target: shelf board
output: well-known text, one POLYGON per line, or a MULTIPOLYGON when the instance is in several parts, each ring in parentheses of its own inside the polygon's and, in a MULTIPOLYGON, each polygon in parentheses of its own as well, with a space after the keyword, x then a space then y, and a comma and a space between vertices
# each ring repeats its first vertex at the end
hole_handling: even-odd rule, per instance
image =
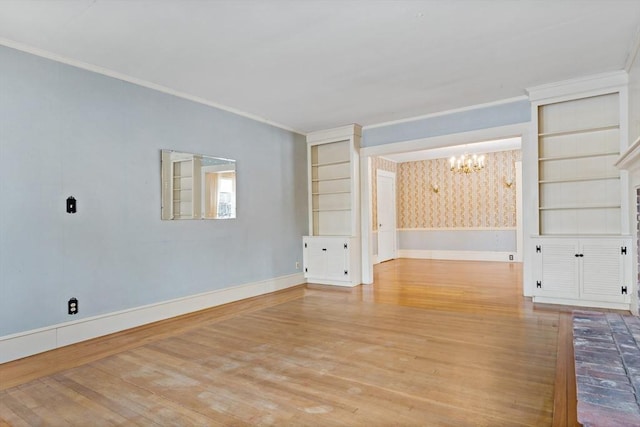
POLYGON ((311 166, 314 167, 319 167, 337 165, 348 164, 350 163, 349 159, 344 161, 322 162, 323 163, 312 163, 311 166))
POLYGON ((342 194, 349 194, 352 192, 348 191, 337 191, 333 192, 318 192, 312 193, 312 195, 317 196, 329 195, 342 194))
POLYGON ((568 160, 591 158, 604 157, 614 155, 618 155, 620 154, 619 150, 614 152, 607 152, 588 154, 579 155, 575 155, 557 156, 543 157, 539 158, 539 162, 545 161, 568 160))
POLYGON ((350 208, 344 208, 342 209, 314 209, 311 211, 316 212, 334 212, 345 211, 349 211, 352 209, 350 208))
POLYGON ((318 178, 312 179, 312 182, 318 182, 331 181, 344 180, 348 180, 351 178, 348 176, 341 176, 343 177, 325 178, 318 178))
POLYGON ((614 176, 605 176, 595 177, 573 178, 563 179, 543 180, 539 180, 539 184, 559 183, 582 182, 594 181, 613 180, 617 180, 621 178, 618 174, 614 176))
POLYGON ((621 208, 621 205, 617 204, 600 204, 602 205, 598 205, 564 206, 539 206, 539 210, 543 211, 558 210, 579 210, 602 209, 612 209, 621 208))
POLYGON ((588 128, 576 129, 561 131, 544 133, 544 132, 538 134, 539 137, 545 137, 562 136, 575 134, 588 133, 603 131, 611 130, 615 130, 620 128, 619 123, 614 125, 603 126, 588 128))

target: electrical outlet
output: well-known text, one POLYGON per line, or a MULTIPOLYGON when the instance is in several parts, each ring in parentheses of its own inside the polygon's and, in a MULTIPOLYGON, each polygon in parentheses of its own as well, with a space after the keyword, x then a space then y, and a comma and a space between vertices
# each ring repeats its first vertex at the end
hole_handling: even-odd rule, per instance
POLYGON ((514 260, 514 258, 513 254, 510 254, 509 256, 509 260, 512 261, 514 260))
POLYGON ((295 267, 297 271, 300 267, 300 263, 297 261, 296 260, 295 267))
POLYGON ((75 298, 71 298, 68 302, 68 314, 70 315, 74 315, 78 313, 78 300, 75 298))

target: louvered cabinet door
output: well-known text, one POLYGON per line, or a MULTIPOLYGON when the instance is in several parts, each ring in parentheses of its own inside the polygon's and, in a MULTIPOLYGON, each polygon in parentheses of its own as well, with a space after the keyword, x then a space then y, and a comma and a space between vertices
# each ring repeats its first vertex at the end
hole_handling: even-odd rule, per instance
POLYGON ((582 265, 581 295, 583 299, 596 301, 617 302, 628 302, 631 291, 625 272, 627 260, 630 256, 630 248, 625 241, 618 239, 607 240, 603 239, 581 239, 581 246, 580 253, 584 256, 580 258, 582 265))
POLYGON ((579 295, 579 277, 578 258, 578 245, 577 241, 567 241, 563 240, 555 241, 549 240, 536 246, 536 286, 534 290, 534 295, 548 297, 576 299, 579 295))

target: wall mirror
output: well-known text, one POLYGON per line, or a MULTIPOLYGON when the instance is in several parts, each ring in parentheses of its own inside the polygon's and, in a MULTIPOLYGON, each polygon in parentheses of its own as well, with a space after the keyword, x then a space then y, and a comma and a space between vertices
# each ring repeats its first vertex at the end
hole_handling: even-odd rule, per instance
POLYGON ((162 180, 162 201, 161 214, 163 220, 194 219, 230 219, 236 217, 236 161, 212 156, 167 150, 162 150, 161 160, 162 180))

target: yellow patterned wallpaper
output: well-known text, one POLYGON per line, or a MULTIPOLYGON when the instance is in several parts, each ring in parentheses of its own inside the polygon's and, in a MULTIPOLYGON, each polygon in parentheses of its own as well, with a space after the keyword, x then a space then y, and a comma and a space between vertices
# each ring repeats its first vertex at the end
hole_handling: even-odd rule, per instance
POLYGON ((371 177, 372 189, 372 219, 373 231, 377 230, 378 226, 377 215, 377 170, 382 170, 392 172, 397 174, 398 164, 394 162, 384 158, 380 157, 372 157, 371 177))
POLYGON ((516 226, 516 197, 515 184, 509 188, 504 181, 508 179, 515 179, 515 162, 520 160, 520 150, 486 153, 486 166, 484 170, 468 174, 450 172, 448 159, 439 159, 401 163, 397 165, 397 216, 398 228, 500 228, 516 226), (433 191, 432 185, 438 185, 438 193, 433 191))

